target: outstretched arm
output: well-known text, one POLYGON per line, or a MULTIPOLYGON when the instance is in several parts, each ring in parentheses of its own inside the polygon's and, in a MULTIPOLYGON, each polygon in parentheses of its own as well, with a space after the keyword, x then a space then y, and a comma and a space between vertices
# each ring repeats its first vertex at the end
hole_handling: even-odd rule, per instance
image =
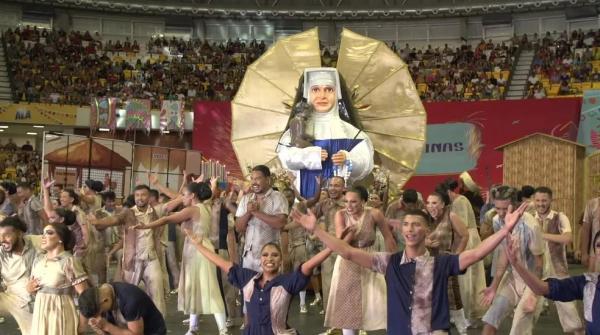
POLYGON ((150 229, 159 227, 169 223, 175 223, 179 224, 187 220, 192 219, 195 211, 195 207, 187 207, 182 210, 178 212, 173 213, 167 216, 164 216, 146 225, 139 223, 134 226, 135 229, 150 229))
POLYGON ((535 274, 529 271, 517 258, 518 248, 510 236, 506 238, 507 240, 505 251, 505 256, 512 266, 514 270, 516 270, 526 284, 537 295, 541 295, 545 296, 549 294, 549 284, 541 279, 535 274))
MULTIPOLYGON (((307 214, 303 214, 295 210, 291 214, 296 222, 297 222, 310 232, 311 232, 321 240, 326 246, 328 248, 337 253, 344 258, 366 268, 371 268, 373 261, 373 255, 369 253, 351 246, 347 243, 331 235, 324 230, 317 224, 317 220, 313 212, 309 209, 307 214)), ((342 214, 336 213, 336 220, 338 214, 341 215, 342 214)))
POLYGON ((158 176, 149 172, 148 173, 148 179, 151 186, 155 188, 161 193, 162 193, 166 194, 169 198, 174 199, 178 197, 179 193, 168 188, 160 184, 159 181, 158 176))
POLYGON ((509 213, 507 213, 504 220, 505 222, 504 226, 497 232, 486 239, 477 247, 460 253, 459 258, 459 265, 461 270, 465 270, 471 265, 482 259, 496 248, 500 243, 512 230, 523 214, 528 204, 525 201, 516 211, 512 211, 512 205, 509 209, 509 213))
MULTIPOLYGON (((313 207, 319 202, 321 194, 322 186, 322 177, 320 176, 316 176, 315 179, 317 186, 315 193, 312 198, 306 199, 306 206, 307 208, 311 208, 313 207)), ((292 184, 294 188, 295 192, 297 192, 297 191, 294 185, 292 184)), ((298 194, 299 196, 299 191, 298 194)))
POLYGON ((210 261, 218 267, 227 274, 233 265, 233 263, 220 257, 220 256, 207 248, 202 244, 203 237, 199 235, 194 235, 193 232, 188 229, 184 229, 184 232, 194 245, 198 251, 210 261))
POLYGON ((302 264, 301 269, 302 273, 306 276, 311 276, 313 272, 313 269, 321 264, 332 253, 332 249, 326 248, 325 249, 321 251, 317 254, 304 263, 302 264))
POLYGON ((46 214, 48 217, 53 216, 54 212, 54 208, 51 201, 49 192, 49 188, 53 185, 55 181, 48 178, 45 178, 43 182, 42 188, 43 196, 43 202, 44 210, 46 214))
POLYGON ((90 214, 87 219, 89 224, 93 225, 98 229, 104 229, 110 227, 110 226, 123 225, 125 224, 127 216, 131 210, 128 208, 124 208, 118 214, 100 219, 96 219, 95 215, 90 214))

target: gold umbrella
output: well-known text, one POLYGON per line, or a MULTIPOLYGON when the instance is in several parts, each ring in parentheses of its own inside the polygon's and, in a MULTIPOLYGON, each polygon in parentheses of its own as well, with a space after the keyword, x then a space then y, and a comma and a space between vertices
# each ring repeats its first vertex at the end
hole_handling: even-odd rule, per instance
MULTIPOLYGON (((400 187, 411 177, 418 164, 425 143, 426 113, 405 63, 390 49, 383 42, 359 35, 344 28, 338 55, 337 68, 354 94, 353 103, 358 106, 360 120, 375 149, 374 163, 389 171, 391 180, 400 187)), ((320 55, 317 30, 313 29, 278 41, 260 58, 250 66, 232 104, 232 144, 242 167, 263 163, 273 166, 280 166, 275 150, 277 142, 287 123, 290 111, 282 102, 294 98, 298 81, 305 67, 320 67, 320 55)))
POLYGON ((355 96, 354 101, 355 105, 370 106, 359 110, 359 116, 365 131, 372 141, 375 151, 374 163, 390 171, 390 177, 394 184, 404 185, 412 175, 420 159, 425 142, 426 120, 426 113, 406 65, 384 42, 365 37, 344 28, 338 55, 337 69, 344 78, 349 88, 354 91, 355 96))
POLYGON ((261 164, 265 164, 271 167, 280 167, 276 152, 278 141, 287 124, 290 112, 284 101, 292 101, 296 93, 297 84, 305 68, 312 67, 319 67, 321 63, 317 28, 305 32, 284 38, 278 41, 259 58, 247 68, 244 78, 232 103, 232 126, 231 135, 233 147, 244 175, 250 173, 245 167, 261 164))

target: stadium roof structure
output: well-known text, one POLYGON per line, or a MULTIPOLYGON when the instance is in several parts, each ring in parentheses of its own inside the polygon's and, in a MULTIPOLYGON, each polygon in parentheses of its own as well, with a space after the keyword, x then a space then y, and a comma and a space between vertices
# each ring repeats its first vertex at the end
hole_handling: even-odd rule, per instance
POLYGON ((14 0, 11 2, 59 7, 82 8, 96 10, 120 12, 132 12, 162 15, 180 15, 200 17, 272 19, 276 18, 287 19, 315 19, 328 20, 414 18, 464 16, 535 11, 584 7, 596 7, 597 0, 440 0, 248 0, 244 1, 234 0, 173 0, 167 1, 145 0, 14 0))

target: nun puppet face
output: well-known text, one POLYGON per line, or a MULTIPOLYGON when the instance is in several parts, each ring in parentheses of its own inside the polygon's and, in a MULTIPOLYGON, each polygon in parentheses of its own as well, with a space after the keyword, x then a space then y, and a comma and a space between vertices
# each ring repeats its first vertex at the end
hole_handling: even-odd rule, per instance
POLYGON ((305 87, 304 96, 310 104, 312 104, 316 112, 322 113, 326 113, 330 111, 334 108, 337 101, 340 97, 338 85, 340 85, 339 76, 336 69, 330 68, 312 68, 305 70, 305 87))
POLYGON ((334 87, 326 85, 315 85, 310 88, 310 103, 313 105, 316 112, 325 113, 330 111, 333 107, 336 101, 336 96, 334 87))

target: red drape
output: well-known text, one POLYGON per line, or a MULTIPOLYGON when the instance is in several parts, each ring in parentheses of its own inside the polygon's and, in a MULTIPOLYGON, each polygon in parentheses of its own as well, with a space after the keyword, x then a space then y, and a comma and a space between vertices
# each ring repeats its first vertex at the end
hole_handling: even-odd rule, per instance
MULTIPOLYGON (((428 116, 428 125, 436 124, 465 123, 472 124, 481 131, 481 142, 483 148, 474 168, 469 171, 476 182, 482 187, 486 187, 491 183, 502 183, 502 153, 494 149, 499 146, 533 133, 540 132, 575 141, 581 106, 581 98, 564 98, 566 99, 512 100, 469 102, 442 102, 425 104, 428 116)), ((230 142, 231 118, 231 106, 229 102, 197 102, 194 106, 194 124, 193 145, 194 149, 202 151, 205 156, 225 163, 232 173, 239 176, 241 172, 230 142)), ((444 173, 442 168, 441 174, 424 176, 413 176, 407 185, 425 193, 432 191, 436 184, 449 177, 456 177, 458 172, 444 173)), ((530 159, 542 159, 542 157, 533 157, 530 159)))

